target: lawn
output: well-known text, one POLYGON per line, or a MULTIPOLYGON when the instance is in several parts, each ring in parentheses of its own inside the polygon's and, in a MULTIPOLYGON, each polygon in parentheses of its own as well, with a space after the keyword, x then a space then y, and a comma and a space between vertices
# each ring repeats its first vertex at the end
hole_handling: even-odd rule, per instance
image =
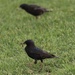
POLYGON ((0 75, 75 75, 75 0, 0 0, 0 75), (41 63, 40 61, 35 65, 33 60, 27 56, 27 55, 24 50, 24 48, 25 46, 22 47, 20 43, 21 43, 28 39, 30 39, 34 40, 35 44, 40 48, 44 50, 54 54, 60 58, 48 59, 44 60, 44 62, 41 70, 40 71, 41 65, 40 67, 41 63), (20 4, 22 4, 23 3, 36 4, 46 8, 49 9, 53 9, 53 12, 46 13, 41 16, 39 17, 41 18, 37 19, 33 16, 27 13, 23 10, 19 8, 20 4))

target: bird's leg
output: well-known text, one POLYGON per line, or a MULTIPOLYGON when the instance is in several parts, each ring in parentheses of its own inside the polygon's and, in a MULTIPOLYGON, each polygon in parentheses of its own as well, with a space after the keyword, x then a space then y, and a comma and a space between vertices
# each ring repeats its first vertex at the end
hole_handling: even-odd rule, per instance
POLYGON ((34 64, 37 64, 37 60, 35 60, 34 64))
POLYGON ((43 62, 43 60, 41 59, 42 64, 43 62))
POLYGON ((36 16, 36 19, 38 19, 38 16, 36 16))
POLYGON ((42 69, 43 65, 43 60, 41 58, 41 62, 42 62, 40 66, 41 66, 42 69))
POLYGON ((40 17, 41 16, 36 16, 36 19, 39 19, 40 17))
POLYGON ((43 66, 43 64, 42 65, 43 62, 42 58, 40 61, 42 62, 40 65, 40 69, 39 72, 42 70, 43 66))

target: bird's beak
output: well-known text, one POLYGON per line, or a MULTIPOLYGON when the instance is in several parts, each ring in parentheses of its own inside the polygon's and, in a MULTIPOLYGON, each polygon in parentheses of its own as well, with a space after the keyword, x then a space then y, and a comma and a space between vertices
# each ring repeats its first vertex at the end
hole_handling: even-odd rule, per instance
POLYGON ((21 4, 19 7, 21 8, 21 4))
POLYGON ((53 9, 49 10, 52 12, 53 12, 53 9))
POLYGON ((55 58, 59 58, 57 55, 55 58))
POLYGON ((53 9, 48 10, 51 12, 53 12, 53 9))
POLYGON ((22 46, 23 48, 23 45, 26 43, 20 43, 22 46))

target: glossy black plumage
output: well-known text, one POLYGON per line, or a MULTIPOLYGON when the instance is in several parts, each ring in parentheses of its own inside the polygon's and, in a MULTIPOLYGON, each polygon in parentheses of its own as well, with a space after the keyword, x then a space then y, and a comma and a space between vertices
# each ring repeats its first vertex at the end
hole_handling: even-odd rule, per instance
POLYGON ((41 7, 37 5, 33 5, 25 4, 21 4, 20 7, 21 8, 24 10, 37 18, 40 14, 41 15, 46 12, 48 12, 50 11, 45 8, 41 7))
POLYGON ((22 44, 26 44, 27 46, 26 45, 25 50, 28 56, 35 60, 34 64, 35 63, 36 65, 37 61, 37 60, 41 60, 42 63, 44 61, 42 60, 48 58, 52 58, 56 57, 56 56, 47 52, 40 49, 41 48, 36 47, 33 41, 31 40, 27 40, 22 44))

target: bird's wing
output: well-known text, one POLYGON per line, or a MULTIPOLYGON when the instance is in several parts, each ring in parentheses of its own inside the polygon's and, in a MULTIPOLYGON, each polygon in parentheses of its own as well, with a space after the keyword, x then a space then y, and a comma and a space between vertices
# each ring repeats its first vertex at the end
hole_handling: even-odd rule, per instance
POLYGON ((47 58, 51 55, 49 53, 42 50, 38 48, 34 48, 32 52, 31 52, 33 56, 39 59, 40 59, 43 58, 41 59, 47 58))
POLYGON ((37 5, 29 5, 30 7, 36 11, 39 11, 37 10, 42 11, 47 9, 41 7, 37 5))
POLYGON ((31 7, 36 8, 40 8, 40 6, 36 5, 28 5, 31 7))

